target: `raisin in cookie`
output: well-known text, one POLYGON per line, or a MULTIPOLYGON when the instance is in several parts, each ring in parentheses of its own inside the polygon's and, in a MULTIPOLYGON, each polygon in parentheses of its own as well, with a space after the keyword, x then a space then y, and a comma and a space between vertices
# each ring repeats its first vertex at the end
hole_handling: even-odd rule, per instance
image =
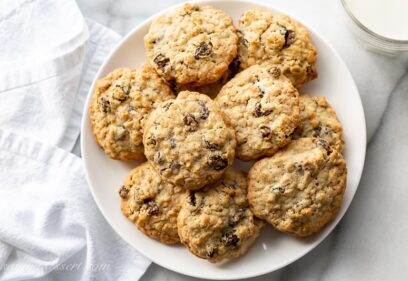
POLYGON ((120 160, 138 160, 144 158, 143 151, 142 135, 144 122, 150 112, 161 102, 175 97, 170 88, 155 72, 151 67, 145 64, 139 68, 135 69, 124 68, 116 69, 98 82, 94 93, 90 102, 90 117, 95 138, 97 142, 104 150, 109 157, 120 160))
POLYGON ((161 178, 149 163, 144 163, 131 171, 128 175, 123 185, 119 190, 119 194, 121 198, 121 209, 123 214, 129 219, 135 223, 138 229, 150 237, 166 244, 172 244, 180 242, 177 230, 177 217, 181 206, 181 202, 185 192, 181 187, 173 185, 162 180, 161 178))
POLYGON ((238 36, 232 22, 232 18, 220 10, 208 5, 184 4, 183 6, 167 13, 155 19, 152 23, 149 30, 144 39, 148 59, 155 68, 159 74, 169 81, 173 81, 180 84, 187 84, 192 83, 196 85, 201 85, 215 82, 220 79, 237 54, 238 36))
POLYGON ((326 98, 322 96, 314 97, 304 94, 300 96, 300 122, 294 133, 293 138, 298 139, 304 137, 319 137, 327 141, 329 145, 339 152, 342 153, 344 147, 343 130, 341 124, 337 118, 336 114, 326 98))
POLYGON ((280 70, 273 65, 265 64, 261 65, 254 65, 242 71, 225 85, 215 100, 230 119, 236 131, 237 142, 236 157, 246 161, 258 158, 265 155, 271 155, 288 143, 291 139, 291 135, 298 124, 299 116, 299 95, 296 89, 286 77, 280 74, 280 70))
POLYGON ((228 119, 220 110, 217 104, 207 96, 194 92, 184 91, 179 93, 177 99, 166 102, 152 112, 145 126, 144 135, 145 155, 152 165, 165 179, 184 188, 193 190, 198 189, 221 178, 226 169, 233 163, 236 144, 235 133, 228 119))
POLYGON ((274 64, 279 67, 283 74, 288 77, 297 88, 317 77, 316 64, 317 56, 316 49, 311 40, 308 32, 304 26, 287 16, 283 15, 276 15, 266 11, 254 9, 256 10, 247 10, 239 20, 239 34, 240 38, 239 42, 238 55, 242 68, 246 68, 252 65, 267 61, 274 64))
POLYGON ((227 259, 236 258, 246 253, 249 248, 257 238, 264 223, 255 217, 248 207, 247 197, 247 182, 246 175, 242 172, 228 170, 222 180, 199 191, 190 191, 189 196, 184 200, 177 220, 179 236, 182 243, 195 255, 213 262, 217 262, 227 259))
POLYGON ((288 146, 271 157, 263 159, 254 164, 249 173, 248 198, 251 209, 255 215, 273 225, 277 230, 295 234, 299 236, 307 236, 319 231, 336 216, 341 206, 346 185, 347 170, 345 161, 340 153, 330 147, 324 139, 303 138, 292 142, 288 146))

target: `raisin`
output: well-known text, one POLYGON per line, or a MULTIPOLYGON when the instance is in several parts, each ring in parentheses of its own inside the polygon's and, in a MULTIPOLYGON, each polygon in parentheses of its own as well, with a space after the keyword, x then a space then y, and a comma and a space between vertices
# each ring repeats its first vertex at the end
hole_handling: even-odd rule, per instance
POLYGON ((285 188, 283 187, 279 187, 281 186, 272 188, 272 191, 277 191, 282 194, 285 192, 285 188))
POLYGON ((262 98, 265 94, 265 92, 261 87, 257 86, 260 93, 259 96, 260 97, 262 98))
POLYGON ((184 124, 187 126, 187 130, 188 132, 192 132, 196 131, 198 127, 198 123, 195 118, 192 114, 186 114, 183 119, 184 124))
POLYGON ((314 137, 316 137, 320 135, 321 131, 321 129, 322 129, 320 125, 318 126, 314 129, 311 131, 311 135, 314 137))
POLYGON ((259 117, 262 116, 261 105, 260 101, 259 103, 258 101, 255 105, 255 110, 254 115, 255 117, 259 117))
POLYGON ((225 246, 230 247, 236 247, 239 242, 239 237, 232 232, 230 231, 228 232, 223 233, 221 237, 221 241, 225 246))
POLYGON ((103 97, 101 97, 99 101, 101 111, 104 113, 107 113, 111 111, 110 105, 110 101, 106 99, 103 97))
POLYGON ((167 103, 162 107, 166 110, 164 111, 168 111, 170 106, 174 103, 173 102, 169 102, 167 103))
POLYGON ((189 201, 192 206, 196 206, 196 198, 194 190, 193 192, 192 190, 189 194, 189 201))
POLYGON ((296 171, 301 173, 302 175, 304 172, 305 171, 310 171, 314 170, 314 168, 312 164, 306 163, 302 163, 304 164, 296 162, 294 164, 296 171))
POLYGON ((207 245, 206 248, 206 255, 209 259, 210 258, 214 257, 215 253, 216 255, 217 249, 214 245, 207 245))
POLYGON ((157 143, 155 136, 152 134, 152 135, 148 137, 146 144, 146 145, 151 146, 155 146, 157 143))
POLYGON ((238 209, 229 217, 228 224, 231 228, 232 227, 238 224, 238 222, 244 218, 245 216, 245 211, 242 209, 238 209))
POLYGON ((179 162, 176 160, 170 164, 170 169, 174 171, 177 170, 179 170, 181 166, 179 162))
POLYGON ((208 118, 209 114, 209 112, 208 108, 205 103, 205 102, 200 100, 198 101, 200 108, 200 118, 204 120, 208 118))
POLYGON ((214 170, 219 171, 217 170, 222 170, 228 166, 228 160, 224 157, 220 155, 212 155, 209 157, 208 164, 208 165, 214 169, 214 170))
POLYGON ((271 130, 268 126, 264 126, 264 125, 260 127, 260 131, 263 138, 269 138, 271 135, 271 130))
POLYGON ((215 151, 220 149, 219 145, 215 143, 213 143, 209 141, 204 138, 203 139, 207 149, 212 150, 210 151, 215 151))
POLYGON ((124 185, 120 188, 119 193, 120 197, 124 199, 125 199, 128 193, 129 193, 129 189, 125 186, 124 185))
POLYGON ((296 33, 295 32, 290 30, 286 30, 284 37, 285 37, 285 42, 283 46, 283 48, 287 48, 288 47, 292 44, 294 43, 296 37, 296 33))
POLYGON ((170 61, 170 59, 165 57, 164 55, 160 54, 158 55, 154 58, 154 62, 164 73, 164 68, 167 66, 170 61))
POLYGON ((168 141, 170 145, 170 146, 173 150, 176 146, 176 143, 174 138, 170 138, 168 141))
POLYGON ((322 146, 326 151, 330 153, 331 151, 329 144, 327 141, 321 138, 317 138, 316 143, 318 145, 322 146))
POLYGON ((148 198, 150 199, 145 199, 144 198, 143 203, 146 209, 148 215, 152 216, 153 215, 157 215, 159 212, 159 208, 155 202, 152 199, 148 198))
POLYGON ((194 57, 196 58, 194 59, 198 59, 202 58, 207 57, 212 53, 212 48, 213 46, 211 42, 209 42, 209 44, 202 42, 198 48, 196 49, 194 57))
POLYGON ((272 110, 268 110, 262 111, 262 106, 260 102, 258 102, 255 104, 255 108, 254 115, 256 117, 267 116, 271 114, 272 112, 272 110))

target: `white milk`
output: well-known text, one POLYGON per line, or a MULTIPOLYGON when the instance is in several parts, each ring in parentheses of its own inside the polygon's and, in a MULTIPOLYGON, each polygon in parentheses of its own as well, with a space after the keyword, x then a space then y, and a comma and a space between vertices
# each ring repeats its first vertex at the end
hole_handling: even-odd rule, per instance
POLYGON ((364 26, 381 36, 397 40, 408 40, 408 0, 345 0, 345 1, 351 12, 364 26))

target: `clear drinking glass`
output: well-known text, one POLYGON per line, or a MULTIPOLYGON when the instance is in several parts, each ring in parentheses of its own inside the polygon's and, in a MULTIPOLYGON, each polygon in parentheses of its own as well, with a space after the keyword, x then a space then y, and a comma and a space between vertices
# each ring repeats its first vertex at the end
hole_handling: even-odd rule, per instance
MULTIPOLYGON (((356 36, 359 41, 367 48, 373 51, 393 56, 397 55, 401 55, 408 58, 408 40, 398 40, 382 36, 371 30, 367 27, 354 15, 352 11, 348 5, 346 0, 341 0, 341 2, 347 15, 348 24, 350 28, 356 36)), ((408 17, 408 10, 407 15, 408 17)), ((369 9, 369 7, 366 8, 369 9)))

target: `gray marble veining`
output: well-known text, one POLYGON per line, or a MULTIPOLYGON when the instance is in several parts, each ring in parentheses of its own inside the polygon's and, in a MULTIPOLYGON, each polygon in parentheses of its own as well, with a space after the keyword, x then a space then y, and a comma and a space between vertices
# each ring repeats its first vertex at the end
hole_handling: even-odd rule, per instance
MULTIPOLYGON (((354 201, 342 221, 325 241, 310 253, 296 262, 276 272, 250 280, 402 280, 408 280, 408 259, 406 255, 408 248, 408 156, 408 62, 400 57, 388 57, 372 53, 362 48, 345 26, 343 12, 338 1, 316 0, 274 0, 269 2, 280 8, 291 12, 320 33, 335 47, 349 68, 359 89, 364 105, 369 140, 366 163, 362 179, 354 201)), ((123 35, 146 18, 167 7, 183 1, 175 0, 152 1, 118 0, 76 0, 84 15, 113 29, 123 35)), ((191 278, 172 272, 153 264, 147 271, 141 280, 193 280, 191 278)))

